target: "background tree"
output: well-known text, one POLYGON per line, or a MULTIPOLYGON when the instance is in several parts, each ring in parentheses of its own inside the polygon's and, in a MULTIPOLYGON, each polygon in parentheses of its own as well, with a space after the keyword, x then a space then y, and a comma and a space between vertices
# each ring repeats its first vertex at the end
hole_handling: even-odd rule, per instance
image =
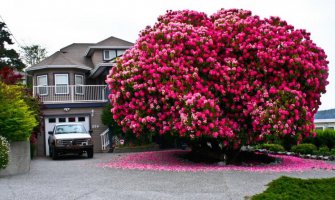
POLYGON ((14 72, 14 70, 12 68, 8 67, 4 67, 0 69, 0 81, 4 82, 2 83, 11 84, 16 84, 20 82, 22 78, 22 75, 16 72, 14 72))
POLYGON ((25 66, 23 62, 22 62, 18 53, 13 49, 7 49, 6 45, 11 45, 15 44, 12 41, 11 36, 6 27, 6 24, 2 22, 0 22, 0 69, 4 67, 10 67, 18 71, 22 71, 22 70, 25 66))
POLYGON ((198 147, 209 146, 212 151, 233 155, 243 146, 266 141, 270 142, 280 140, 287 136, 295 137, 298 141, 315 133, 313 120, 319 106, 321 93, 326 93, 325 87, 328 83, 328 63, 325 52, 312 41, 305 30, 296 30, 286 22, 278 18, 263 19, 252 15, 250 11, 234 9, 228 10, 223 9, 209 17, 204 13, 193 11, 169 11, 164 15, 159 17, 156 24, 143 30, 134 47, 127 51, 117 62, 117 66, 111 69, 106 81, 111 89, 111 98, 113 117, 125 130, 129 130, 138 136, 149 134, 168 134, 189 139, 198 147))
POLYGON ((39 45, 31 45, 27 46, 23 46, 21 47, 22 53, 22 57, 24 61, 27 66, 31 66, 36 64, 38 63, 45 58, 47 53, 46 49, 39 45))

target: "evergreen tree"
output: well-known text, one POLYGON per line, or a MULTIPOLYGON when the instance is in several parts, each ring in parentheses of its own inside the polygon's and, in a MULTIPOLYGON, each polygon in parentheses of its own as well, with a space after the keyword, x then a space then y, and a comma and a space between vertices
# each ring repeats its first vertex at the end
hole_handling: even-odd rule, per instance
POLYGON ((0 22, 0 71, 4 66, 10 67, 18 71, 22 71, 22 70, 25 66, 23 62, 22 62, 18 53, 13 49, 7 49, 6 44, 8 45, 12 45, 14 44, 11 38, 11 35, 7 29, 6 25, 4 22, 0 22))

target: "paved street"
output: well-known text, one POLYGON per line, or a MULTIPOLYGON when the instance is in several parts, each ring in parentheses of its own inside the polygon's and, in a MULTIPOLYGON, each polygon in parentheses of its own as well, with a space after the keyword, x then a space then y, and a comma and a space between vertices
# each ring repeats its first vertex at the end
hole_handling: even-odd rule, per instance
POLYGON ((266 184, 282 175, 307 178, 335 177, 335 171, 319 171, 284 173, 263 173, 232 171, 210 172, 166 172, 150 171, 128 170, 101 168, 96 166, 98 163, 105 162, 118 156, 118 154, 96 154, 93 159, 70 157, 60 160, 54 161, 48 158, 39 158, 32 161, 30 173, 11 177, 6 177, 0 178, 0 200, 22 200, 46 199, 49 200, 102 199, 186 199, 204 199, 237 200, 264 191, 266 184))

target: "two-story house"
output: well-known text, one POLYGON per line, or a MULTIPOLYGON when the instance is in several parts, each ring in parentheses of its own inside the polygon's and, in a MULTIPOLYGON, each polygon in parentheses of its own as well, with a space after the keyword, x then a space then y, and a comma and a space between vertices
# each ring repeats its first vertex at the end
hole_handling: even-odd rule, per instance
POLYGON ((83 123, 87 130, 93 130, 92 136, 94 143, 94 151, 100 152, 106 148, 104 135, 106 135, 108 128, 102 124, 101 119, 102 110, 107 102, 108 89, 105 83, 106 76, 111 67, 115 66, 115 58, 122 55, 127 49, 133 46, 133 43, 114 37, 110 37, 97 43, 74 43, 61 49, 37 64, 26 69, 26 71, 33 81, 33 95, 41 100, 43 106, 42 110, 43 114, 43 123, 42 127, 43 131, 38 135, 38 155, 49 155, 48 138, 48 132, 53 130, 55 123, 72 122, 79 122, 83 123))

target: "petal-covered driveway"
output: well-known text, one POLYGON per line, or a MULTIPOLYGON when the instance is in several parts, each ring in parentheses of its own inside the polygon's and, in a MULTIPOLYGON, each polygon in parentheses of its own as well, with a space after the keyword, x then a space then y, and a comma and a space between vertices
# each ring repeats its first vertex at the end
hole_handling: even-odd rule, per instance
POLYGON ((256 172, 231 170, 217 171, 177 172, 173 171, 137 170, 98 167, 100 163, 106 163, 111 160, 117 160, 120 154, 109 154, 96 154, 93 159, 70 157, 56 161, 46 158, 39 158, 32 161, 30 173, 11 177, 4 177, 0 178, 0 200, 11 199, 25 200, 42 199, 52 200, 57 199, 132 199, 193 199, 243 199, 247 196, 262 192, 270 181, 283 175, 306 178, 335 177, 335 170, 316 170, 301 172, 256 172))
POLYGON ((279 162, 271 164, 265 165, 240 166, 230 165, 222 165, 214 164, 196 163, 188 161, 185 157, 190 153, 190 151, 180 150, 167 150, 163 151, 156 151, 127 154, 122 155, 106 163, 99 164, 98 166, 110 168, 131 169, 149 170, 168 171, 183 171, 187 172, 208 171, 229 171, 231 170, 256 172, 282 172, 305 171, 317 169, 335 170, 335 162, 328 162, 320 160, 305 159, 293 156, 279 155, 271 155, 271 157, 275 157, 279 162))

